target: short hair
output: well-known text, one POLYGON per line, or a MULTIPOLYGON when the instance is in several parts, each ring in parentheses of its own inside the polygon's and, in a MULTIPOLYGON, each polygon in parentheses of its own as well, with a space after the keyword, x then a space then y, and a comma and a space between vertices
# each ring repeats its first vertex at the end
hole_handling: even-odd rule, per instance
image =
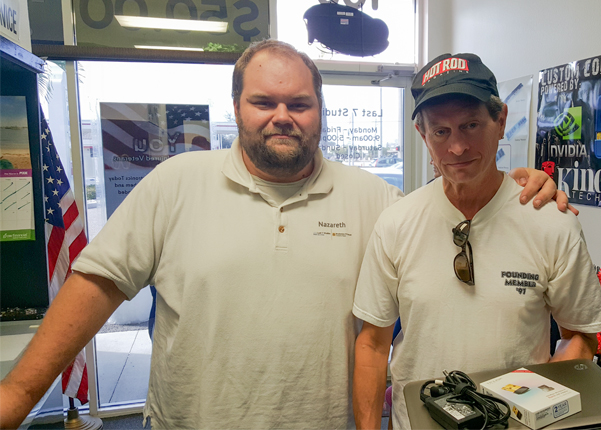
MULTIPOLYGON (((492 94, 487 102, 483 102, 475 98, 467 95, 449 94, 448 95, 437 97, 432 103, 428 103, 425 107, 438 105, 453 100, 459 100, 469 105, 477 106, 482 103, 484 104, 491 118, 495 121, 497 121, 504 105, 503 101, 498 97, 492 94)), ((424 132, 424 121, 422 113, 423 107, 416 114, 414 122, 420 131, 424 132)))
POLYGON ((245 71, 249 63, 255 54, 263 50, 267 50, 278 53, 284 56, 300 58, 308 68, 312 76, 314 90, 317 97, 320 111, 322 108, 322 78, 314 62, 310 59, 308 55, 295 49, 293 46, 287 43, 271 39, 268 39, 252 43, 243 53, 236 63, 234 69, 232 81, 232 96, 235 102, 239 104, 241 95, 243 88, 243 80, 245 71))

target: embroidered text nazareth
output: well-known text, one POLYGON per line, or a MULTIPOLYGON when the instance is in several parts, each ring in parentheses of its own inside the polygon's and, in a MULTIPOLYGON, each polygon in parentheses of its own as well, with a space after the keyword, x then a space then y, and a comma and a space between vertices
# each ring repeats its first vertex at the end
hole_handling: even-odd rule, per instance
POLYGON ((343 222, 337 223, 331 223, 323 222, 319 221, 318 224, 319 227, 334 228, 345 228, 346 226, 347 225, 343 222))

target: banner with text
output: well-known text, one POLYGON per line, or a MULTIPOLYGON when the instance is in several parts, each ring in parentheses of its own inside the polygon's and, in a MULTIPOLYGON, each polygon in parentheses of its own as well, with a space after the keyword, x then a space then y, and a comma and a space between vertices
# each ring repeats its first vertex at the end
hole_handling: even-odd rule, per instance
POLYGON ((130 2, 119 0, 75 0, 73 4, 76 21, 76 37, 78 46, 97 46, 130 48, 137 47, 163 47, 200 49, 206 51, 241 52, 253 41, 261 40, 269 37, 268 26, 269 0, 161 0, 157 1, 137 0, 130 2), (204 23, 213 27, 205 29, 199 25, 204 23), (221 23, 225 29, 212 28, 221 23), (135 18, 147 18, 140 22, 135 18))
POLYGON ((538 107, 535 166, 553 177, 559 189, 565 191, 571 203, 597 206, 601 206, 601 55, 543 70, 539 73, 538 107))
POLYGON ((210 150, 209 105, 138 104, 134 103, 100 103, 107 217, 109 217, 135 186, 145 176, 159 163, 179 153, 196 150, 210 150))
POLYGON ((0 34, 28 51, 31 51, 31 42, 29 20, 27 0, 0 0, 0 34))

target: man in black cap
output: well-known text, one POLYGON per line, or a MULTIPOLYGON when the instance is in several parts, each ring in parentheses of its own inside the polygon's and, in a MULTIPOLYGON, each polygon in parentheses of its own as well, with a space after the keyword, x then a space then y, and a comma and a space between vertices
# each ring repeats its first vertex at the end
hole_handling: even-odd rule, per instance
POLYGON ((379 428, 382 401, 385 389, 386 368, 394 322, 400 316, 404 334, 395 339, 391 367, 393 387, 393 422, 395 428, 409 428, 402 388, 408 381, 440 377, 444 369, 470 372, 513 367, 549 361, 550 312, 559 324, 563 340, 552 359, 592 358, 595 350, 594 333, 601 330, 601 293, 578 221, 572 213, 562 213, 547 207, 538 210, 518 204, 519 187, 496 167, 496 151, 506 126, 507 106, 499 99, 495 77, 476 55, 470 54, 444 54, 426 65, 413 80, 412 91, 416 104, 413 117, 432 158, 443 177, 412 193, 383 212, 376 225, 366 251, 358 282, 353 310, 354 315, 365 321, 356 343, 353 395, 354 412, 358 428, 379 428))

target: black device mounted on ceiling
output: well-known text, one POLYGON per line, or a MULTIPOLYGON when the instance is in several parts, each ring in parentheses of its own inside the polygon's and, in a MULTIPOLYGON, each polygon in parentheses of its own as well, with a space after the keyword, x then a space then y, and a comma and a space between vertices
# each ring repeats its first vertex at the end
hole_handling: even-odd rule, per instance
POLYGON ((375 55, 384 51, 389 45, 388 39, 389 31, 387 25, 382 20, 373 18, 358 9, 334 3, 324 3, 313 6, 306 11, 303 17, 308 31, 308 40, 310 44, 316 40, 334 51, 353 56, 363 57, 375 55))

